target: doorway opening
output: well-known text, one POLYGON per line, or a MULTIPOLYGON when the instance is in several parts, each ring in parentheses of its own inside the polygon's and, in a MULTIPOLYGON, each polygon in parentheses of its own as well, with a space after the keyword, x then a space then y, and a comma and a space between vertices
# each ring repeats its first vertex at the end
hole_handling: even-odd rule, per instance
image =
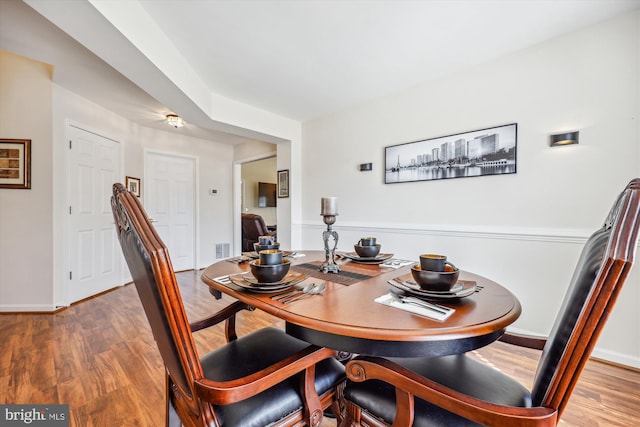
POLYGON ((277 156, 270 156, 265 158, 247 162, 241 164, 241 213, 245 220, 241 219, 241 223, 247 224, 248 215, 261 217, 262 221, 257 221, 259 226, 261 222, 266 228, 252 226, 249 230, 244 224, 242 228, 242 251, 250 251, 249 241, 258 240, 256 234, 262 234, 266 231, 273 235, 277 235, 277 197, 276 193, 277 185, 277 156))

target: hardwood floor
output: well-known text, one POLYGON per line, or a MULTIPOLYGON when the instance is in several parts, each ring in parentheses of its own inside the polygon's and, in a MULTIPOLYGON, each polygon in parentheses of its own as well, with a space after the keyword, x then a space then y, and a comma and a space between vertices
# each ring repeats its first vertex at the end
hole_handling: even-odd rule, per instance
MULTIPOLYGON (((71 425, 80 427, 145 426, 153 427, 163 425, 164 385, 163 367, 134 287, 129 285, 74 305, 56 314, 0 314, 0 403, 66 403, 70 405, 71 425)), ((640 372, 592 360, 583 373, 560 425, 582 427, 637 426, 640 419, 640 372)), ((518 349, 503 343, 497 343, 475 352, 473 356, 530 386, 539 355, 539 351, 518 349)), ((217 301, 209 294, 208 289, 199 279, 200 272, 185 272, 177 274, 186 308, 191 320, 196 320, 228 304, 231 300, 227 297, 217 301)), ((241 313, 236 324, 239 335, 267 325, 283 326, 283 322, 259 311, 241 313)), ((201 354, 224 342, 224 335, 220 325, 195 334, 196 343, 201 354)), ((322 427, 335 426, 335 420, 326 420, 322 427)))

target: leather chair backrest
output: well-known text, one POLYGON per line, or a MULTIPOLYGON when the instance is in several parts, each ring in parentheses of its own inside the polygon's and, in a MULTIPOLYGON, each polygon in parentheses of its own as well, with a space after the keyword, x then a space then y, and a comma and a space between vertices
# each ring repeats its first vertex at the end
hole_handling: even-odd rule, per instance
POLYGON ((242 214, 242 229, 243 235, 253 238, 257 241, 258 236, 268 235, 269 231, 266 225, 262 216, 255 214, 242 214))
POLYGON ((119 241, 137 291, 165 366, 174 383, 189 397, 194 396, 193 383, 194 377, 202 378, 202 368, 195 349, 195 345, 167 249, 151 224, 138 198, 127 191, 122 184, 114 184, 111 203, 119 241))
POLYGON ((254 243, 258 243, 258 236, 271 235, 266 225, 262 216, 250 213, 248 214, 242 214, 242 251, 254 251, 254 243))
POLYGON ((561 415, 580 374, 585 365, 610 312, 633 261, 638 236, 640 195, 640 179, 633 179, 616 201, 607 218, 603 227, 595 232, 588 240, 584 247, 575 270, 568 290, 543 351, 536 374, 532 391, 533 406, 557 407, 561 415))

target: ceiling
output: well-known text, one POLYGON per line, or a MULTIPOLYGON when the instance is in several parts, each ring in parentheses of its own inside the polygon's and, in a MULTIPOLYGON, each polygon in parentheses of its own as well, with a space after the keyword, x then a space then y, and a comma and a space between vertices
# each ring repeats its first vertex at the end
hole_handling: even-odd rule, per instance
POLYGON ((301 122, 320 117, 497 58, 639 7, 640 0, 463 0, 384 1, 354 0, 339 1, 235 0, 125 0, 116 2, 109 0, 0 0, 0 48, 53 64, 56 83, 142 125, 167 129, 161 118, 172 111, 184 117, 188 126, 175 131, 234 144, 249 139, 270 140, 267 136, 217 120, 212 100, 224 99, 301 122))

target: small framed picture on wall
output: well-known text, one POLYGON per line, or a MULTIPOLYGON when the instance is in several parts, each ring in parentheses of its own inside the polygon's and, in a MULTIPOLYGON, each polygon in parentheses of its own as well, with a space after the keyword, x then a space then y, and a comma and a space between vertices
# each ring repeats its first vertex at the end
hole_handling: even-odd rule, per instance
POLYGON ((31 139, 0 139, 0 188, 27 189, 31 188, 31 139))
POLYGON ((278 198, 289 198, 289 170, 281 170, 277 172, 278 177, 277 186, 277 194, 278 198))
POLYGON ((133 193, 138 197, 140 197, 141 193, 140 188, 140 179, 138 178, 131 177, 127 176, 126 179, 125 185, 127 190, 132 192, 133 193))

